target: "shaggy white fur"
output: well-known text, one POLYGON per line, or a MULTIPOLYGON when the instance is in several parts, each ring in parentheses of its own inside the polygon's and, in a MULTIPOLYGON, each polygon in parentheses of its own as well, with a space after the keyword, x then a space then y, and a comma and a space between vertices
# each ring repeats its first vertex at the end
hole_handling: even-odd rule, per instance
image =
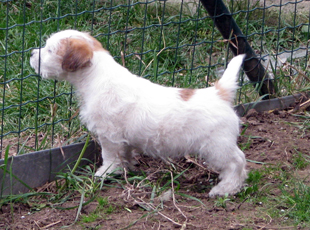
POLYGON ((170 157, 182 157, 188 154, 195 154, 202 158, 215 170, 219 172, 221 181, 210 191, 209 196, 233 194, 239 191, 246 177, 246 161, 243 153, 236 144, 239 133, 239 119, 233 110, 232 105, 237 87, 237 81, 239 70, 243 62, 244 55, 240 55, 232 59, 221 79, 212 87, 201 89, 183 89, 161 86, 131 73, 115 61, 108 51, 104 50, 98 41, 86 33, 73 30, 66 30, 54 34, 48 39, 44 48, 33 50, 30 61, 32 67, 44 78, 69 81, 76 89, 80 103, 80 115, 82 122, 86 124, 88 129, 97 136, 102 148, 103 165, 96 171, 96 176, 104 177, 119 167, 132 161, 132 149, 139 149, 149 156, 165 158, 170 157))

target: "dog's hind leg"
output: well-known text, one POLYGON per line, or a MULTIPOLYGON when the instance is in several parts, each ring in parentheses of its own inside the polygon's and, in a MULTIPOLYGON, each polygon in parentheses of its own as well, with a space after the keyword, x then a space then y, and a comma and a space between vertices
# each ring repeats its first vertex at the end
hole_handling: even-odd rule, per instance
POLYGON ((245 168, 246 164, 246 160, 243 152, 242 152, 235 143, 232 147, 227 143, 221 143, 221 145, 211 149, 208 147, 208 152, 206 158, 208 164, 214 169, 220 173, 219 178, 221 181, 214 187, 212 189, 209 194, 209 197, 222 196, 226 194, 231 195, 237 193, 241 188, 247 176, 245 168))

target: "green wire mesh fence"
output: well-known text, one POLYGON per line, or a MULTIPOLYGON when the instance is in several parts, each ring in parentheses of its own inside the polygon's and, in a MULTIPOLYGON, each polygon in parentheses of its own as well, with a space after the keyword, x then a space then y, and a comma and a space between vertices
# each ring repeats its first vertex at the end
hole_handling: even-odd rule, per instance
MULTIPOLYGON (((232 17, 242 32, 244 38, 264 67, 274 86, 273 97, 280 97, 309 89, 309 74, 306 70, 309 66, 310 4, 308 0, 291 1, 281 0, 229 0, 223 1, 228 11, 221 14, 212 14, 203 7, 212 2, 216 4, 222 1, 173 0, 161 1, 156 0, 132 1, 118 0, 67 1, 27 0, 20 1, 0 0, 0 91, 1 99, 0 112, 0 150, 2 156, 20 154, 63 145, 82 140, 87 132, 77 119, 78 107, 73 90, 68 83, 44 80, 34 73, 29 64, 30 50, 43 46, 48 35, 63 29, 76 29, 88 32, 97 38, 116 59, 134 73, 157 83, 169 86, 199 88, 210 86, 220 77, 227 63, 233 55, 231 51, 238 43, 233 34, 228 38, 224 37, 216 23, 225 15, 232 17)), ((261 84, 250 80, 242 73, 236 104, 261 100, 264 95, 258 93, 261 84)))

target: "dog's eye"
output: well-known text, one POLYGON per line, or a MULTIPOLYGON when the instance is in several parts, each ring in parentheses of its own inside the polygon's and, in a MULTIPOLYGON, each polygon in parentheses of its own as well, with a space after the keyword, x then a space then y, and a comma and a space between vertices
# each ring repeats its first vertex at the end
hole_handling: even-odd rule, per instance
POLYGON ((49 51, 47 52, 52 53, 52 50, 50 49, 47 50, 49 51))

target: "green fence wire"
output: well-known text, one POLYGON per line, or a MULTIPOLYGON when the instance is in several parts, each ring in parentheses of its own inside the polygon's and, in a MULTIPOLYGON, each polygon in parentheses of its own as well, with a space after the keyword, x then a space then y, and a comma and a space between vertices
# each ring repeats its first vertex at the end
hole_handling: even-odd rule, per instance
MULTIPOLYGON (((99 40, 121 64, 125 65, 129 70, 154 82, 169 86, 199 88, 210 86, 220 77, 227 63, 233 56, 229 49, 229 39, 224 39, 213 22, 218 19, 210 16, 198 0, 188 0, 178 1, 174 0, 160 1, 156 0, 132 1, 121 0, 65 1, 58 0, 52 1, 27 0, 20 1, 0 0, 0 94, 2 98, 0 108, 0 155, 8 154, 12 155, 65 145, 82 140, 88 131, 77 120, 78 108, 73 89, 68 83, 41 79, 31 68, 29 62, 30 53, 32 49, 44 46, 46 38, 52 33, 65 29, 75 29, 88 32, 99 40)), ((309 74, 306 70, 309 66, 310 4, 308 0, 277 1, 265 0, 227 0, 223 1, 250 45, 274 82, 277 97, 288 95, 309 89, 309 74)), ((260 100, 262 98, 244 74, 240 78, 240 87, 236 104, 260 100)))

